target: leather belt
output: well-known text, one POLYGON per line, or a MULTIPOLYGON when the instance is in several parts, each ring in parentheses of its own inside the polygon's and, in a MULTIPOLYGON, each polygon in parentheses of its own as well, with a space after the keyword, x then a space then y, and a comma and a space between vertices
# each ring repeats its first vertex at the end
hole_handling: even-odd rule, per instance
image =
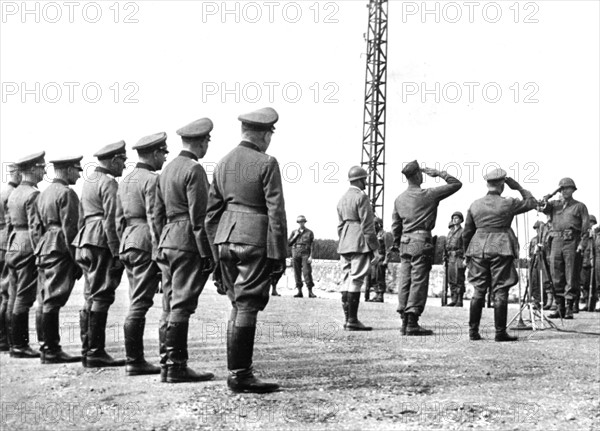
POLYGON ((102 215, 96 215, 92 216, 89 216, 85 218, 85 223, 87 224, 93 222, 93 221, 104 220, 104 216, 102 215))
POLYGON ((236 212, 255 214, 267 215, 268 213, 266 208, 258 207, 252 207, 244 205, 232 203, 228 203, 227 206, 226 210, 236 212))
POLYGON ((188 213, 179 213, 181 214, 177 214, 170 217, 168 217, 167 221, 168 223, 172 223, 180 221, 189 221, 189 217, 188 213))
POLYGON ((510 228, 511 227, 500 227, 496 228, 492 227, 485 227, 483 228, 479 228, 478 227, 477 232, 486 233, 501 233, 508 232, 510 228))
POLYGON ((132 217, 125 220, 128 227, 139 225, 146 225, 147 223, 147 219, 142 217, 132 217))

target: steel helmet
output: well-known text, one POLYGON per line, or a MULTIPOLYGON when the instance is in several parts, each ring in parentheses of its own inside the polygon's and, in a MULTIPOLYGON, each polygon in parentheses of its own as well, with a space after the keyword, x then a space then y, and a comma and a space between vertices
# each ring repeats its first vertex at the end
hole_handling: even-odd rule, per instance
POLYGON ((458 216, 461 220, 462 223, 464 221, 464 217, 462 213, 459 211, 457 211, 453 213, 451 217, 452 218, 456 216, 458 216))
POLYGON ((573 187, 576 191, 577 189, 577 188, 573 179, 567 177, 562 179, 559 182, 559 187, 562 188, 569 187, 573 187))
POLYGON ((354 166, 352 167, 351 167, 348 173, 348 179, 349 181, 353 181, 365 178, 367 178, 368 174, 366 170, 358 166, 354 166))
POLYGON ((594 215, 590 215, 589 217, 590 225, 597 224, 597 220, 595 216, 594 215))
POLYGON ((303 222, 307 222, 307 220, 304 215, 299 215, 297 218, 297 223, 303 222))

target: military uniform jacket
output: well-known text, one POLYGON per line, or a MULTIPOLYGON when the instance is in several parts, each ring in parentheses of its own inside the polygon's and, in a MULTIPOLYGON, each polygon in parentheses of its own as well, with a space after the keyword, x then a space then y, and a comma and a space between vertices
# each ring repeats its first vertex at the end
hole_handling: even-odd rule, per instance
POLYGON ((210 192, 207 221, 207 228, 211 242, 215 244, 234 243, 266 247, 268 259, 284 260, 287 255, 287 224, 281 176, 278 163, 275 158, 260 151, 257 146, 249 142, 242 142, 222 159, 215 170, 210 192))
POLYGON ((130 249, 137 249, 151 253, 155 258, 160 235, 156 229, 154 212, 156 191, 159 176, 150 165, 138 163, 134 171, 125 177, 118 187, 118 194, 116 216, 117 231, 121 239, 119 252, 123 253, 130 249))
POLYGON ((51 185, 39 195, 37 202, 37 207, 44 234, 41 240, 36 247, 35 254, 39 256, 44 256, 54 253, 68 254, 74 259, 75 257, 74 250, 71 244, 77 234, 78 229, 79 209, 79 199, 75 191, 70 188, 67 183, 59 179, 55 179, 51 185))
POLYGON ((201 257, 208 257, 212 255, 205 227, 206 209, 208 198, 208 179, 202 166, 197 163, 198 159, 193 153, 183 150, 178 156, 163 169, 158 181, 156 191, 155 225, 156 232, 162 232, 159 243, 159 248, 165 248, 200 254, 201 257), (179 221, 167 224, 166 222, 175 218, 179 221))
POLYGON ((80 247, 88 245, 109 249, 113 257, 118 257, 120 241, 116 228, 115 218, 117 203, 117 194, 118 184, 109 171, 101 167, 97 167, 95 171, 98 175, 94 178, 84 182, 80 204, 79 215, 79 221, 80 229, 73 242, 73 246, 80 247), (86 221, 86 219, 95 216, 99 218, 96 220, 86 221))
POLYGON ((351 186, 349 190, 344 194, 338 203, 337 208, 339 222, 337 227, 339 239, 338 254, 354 253, 366 253, 378 250, 379 244, 376 234, 374 224, 374 216, 368 196, 362 191, 356 187, 351 186))
POLYGON ((314 241, 314 233, 310 229, 304 228, 302 232, 298 229, 293 230, 288 240, 289 247, 292 247, 292 253, 295 257, 295 255, 306 255, 310 256, 312 249, 312 245, 314 241))
POLYGON ((550 233, 551 236, 561 235, 566 231, 570 231, 573 239, 585 247, 587 242, 586 238, 589 225, 589 215, 586 205, 578 201, 572 199, 568 202, 561 200, 550 201, 543 207, 542 212, 550 216, 552 225, 550 233))
POLYGON ((40 193, 35 185, 27 181, 23 181, 10 195, 7 206, 11 226, 13 230, 10 235, 8 242, 8 252, 16 252, 22 255, 28 255, 32 254, 42 235, 42 230, 40 220, 38 215, 36 202, 40 193))
POLYGON ((0 194, 0 261, 4 261, 4 257, 8 246, 8 239, 10 234, 12 230, 7 206, 9 197, 14 190, 18 185, 14 183, 9 181, 7 188, 2 190, 0 194))
POLYGON ((521 189, 520 192, 524 200, 502 197, 497 193, 490 192, 484 197, 473 202, 467 213, 463 235, 463 239, 467 257, 484 258, 491 258, 501 256, 511 256, 517 259, 519 248, 518 241, 511 227, 512 221, 515 215, 523 213, 535 208, 538 203, 529 191, 521 189))
POLYGON ((446 252, 456 252, 453 254, 457 257, 462 258, 463 252, 464 251, 462 235, 463 233, 463 229, 464 228, 460 227, 456 230, 452 229, 450 230, 446 238, 446 245, 445 243, 446 252))

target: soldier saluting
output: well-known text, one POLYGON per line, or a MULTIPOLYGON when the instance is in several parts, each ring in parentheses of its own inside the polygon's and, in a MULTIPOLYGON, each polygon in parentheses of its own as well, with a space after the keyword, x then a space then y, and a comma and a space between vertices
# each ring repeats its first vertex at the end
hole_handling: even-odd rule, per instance
POLYGON ((514 179, 507 177, 505 171, 498 168, 483 176, 487 182, 488 192, 486 196, 473 202, 468 211, 463 234, 464 246, 466 250, 467 264, 469 274, 468 279, 474 287, 474 292, 470 307, 469 334, 471 340, 480 340, 479 326, 486 293, 490 286, 494 296, 495 342, 516 341, 517 337, 509 336, 506 331, 508 299, 509 288, 518 283, 518 275, 515 268, 514 259, 518 258, 519 243, 511 227, 514 216, 531 210, 538 204, 532 194, 520 186, 514 179), (524 200, 501 197, 505 184, 520 193, 524 200))
POLYGON ((115 178, 122 175, 127 160, 124 140, 116 143, 107 145, 94 154, 100 164, 95 169, 95 178, 84 182, 80 201, 79 220, 80 229, 72 244, 76 247, 76 260, 86 276, 84 292, 84 307, 80 312, 80 328, 82 339, 82 362, 85 367, 125 366, 125 360, 116 360, 105 351, 106 334, 105 333, 109 309, 115 299, 115 291, 119 285, 123 274, 123 266, 119 259, 119 248, 120 242, 115 221, 118 184, 115 178))
POLYGON ((451 297, 451 303, 446 305, 450 307, 463 307, 463 298, 465 287, 465 277, 464 250, 462 237, 463 229, 461 225, 464 220, 463 214, 458 210, 451 215, 451 221, 449 225, 450 229, 446 239, 445 250, 447 258, 448 272, 448 284, 450 285, 451 297))
POLYGON ((157 253, 157 247, 160 234, 155 230, 154 215, 156 188, 159 177, 155 171, 161 169, 168 153, 166 141, 166 133, 163 132, 141 138, 133 148, 137 151, 139 159, 133 172, 126 176, 119 185, 116 217, 117 229, 121 238, 120 259, 124 264, 129 283, 130 308, 124 324, 124 335, 126 355, 126 375, 160 374, 160 368, 149 364, 144 357, 143 338, 147 311, 153 305, 153 299, 158 287, 160 269, 155 261, 157 253))
POLYGON ((76 184, 82 170, 81 163, 83 156, 52 160, 55 176, 52 182, 38 197, 37 206, 44 234, 35 250, 39 272, 43 274, 44 283, 38 297, 42 303, 37 305, 42 308, 43 345, 41 351, 41 362, 45 364, 77 362, 81 360, 81 356, 71 356, 64 352, 60 345, 59 316, 60 310, 68 301, 76 280, 82 277, 82 272, 75 260, 75 249, 71 244, 77 233, 79 214, 79 198, 71 186, 76 184))

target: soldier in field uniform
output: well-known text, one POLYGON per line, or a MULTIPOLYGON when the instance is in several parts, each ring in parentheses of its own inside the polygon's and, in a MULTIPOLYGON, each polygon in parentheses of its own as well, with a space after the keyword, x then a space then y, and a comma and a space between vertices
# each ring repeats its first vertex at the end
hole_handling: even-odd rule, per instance
POLYGON ((9 298, 9 289, 10 281, 8 265, 5 264, 5 257, 8 243, 8 239, 12 231, 7 205, 10 195, 21 182, 21 174, 14 164, 9 164, 8 169, 10 177, 7 187, 2 189, 0 197, 0 351, 10 351, 10 319, 12 312, 12 307, 10 313, 8 308, 9 298))
POLYGON ((465 275, 464 254, 462 235, 463 229, 461 225, 464 220, 463 214, 457 210, 451 215, 450 229, 446 240, 445 249, 447 257, 448 273, 448 282, 451 294, 451 302, 446 306, 453 307, 463 307, 463 298, 465 290, 465 275))
POLYGON ((307 285, 309 298, 315 298, 313 291, 314 284, 312 276, 312 268, 311 264, 312 260, 312 250, 314 239, 314 235, 312 231, 305 226, 306 218, 301 214, 297 219, 297 223, 300 225, 298 229, 293 230, 288 240, 288 244, 292 249, 292 263, 294 271, 296 287, 299 292, 293 297, 303 297, 302 288, 303 285, 302 276, 307 285))
POLYGON ((406 177, 409 184, 408 189, 396 198, 392 215, 392 230, 394 237, 394 247, 399 249, 401 259, 400 270, 400 281, 398 291, 399 306, 397 310, 402 319, 401 334, 410 336, 423 335, 431 335, 432 331, 423 328, 417 323, 425 308, 427 297, 430 271, 432 266, 435 246, 432 241, 431 232, 435 225, 439 203, 444 199, 457 192, 463 185, 460 181, 447 173, 428 168, 420 169, 418 162, 414 160, 406 165, 402 172, 406 177), (439 177, 446 181, 446 185, 424 189, 420 188, 423 181, 423 173, 431 177, 439 177))
POLYGON ((119 185, 116 216, 117 229, 121 240, 119 260, 124 264, 129 283, 130 309, 123 325, 126 355, 126 375, 160 374, 160 368, 148 363, 144 357, 143 339, 147 312, 153 303, 153 298, 158 288, 160 270, 155 260, 160 233, 155 230, 154 215, 156 188, 159 177, 156 171, 161 169, 168 153, 166 141, 166 133, 162 132, 142 138, 133 148, 138 152, 139 160, 133 172, 126 176, 119 185))
POLYGON ((587 245, 587 232, 589 225, 589 215, 586 205, 574 199, 573 194, 577 189, 574 181, 570 178, 562 178, 559 183, 559 189, 562 199, 550 201, 551 196, 545 196, 539 207, 552 220, 552 227, 549 234, 552 239, 551 251, 549 262, 556 295, 557 311, 547 316, 551 318, 558 318, 573 319, 573 312, 574 302, 578 296, 579 284, 582 256, 587 245))
MULTIPOLYGON (((6 261, 10 272, 9 277, 15 282, 14 287, 10 285, 8 311, 12 311, 10 328, 12 345, 10 356, 18 358, 29 358, 40 357, 40 353, 33 351, 29 345, 29 311, 35 301, 39 286, 38 272, 35 261, 34 251, 42 235, 42 229, 37 209, 37 199, 40 193, 36 185, 42 181, 45 173, 45 151, 25 157, 15 164, 22 175, 22 180, 9 197, 7 207, 11 226, 13 230, 9 239, 6 261)), ((36 333, 41 334, 41 319, 36 319, 36 333)))
POLYGON ((215 266, 205 227, 205 222, 209 183, 205 172, 198 160, 203 158, 207 153, 213 124, 210 119, 204 118, 193 122, 177 130, 177 134, 181 136, 183 150, 165 167, 160 176, 156 192, 156 232, 161 232, 157 260, 163 274, 163 312, 159 325, 161 357, 161 381, 171 383, 207 381, 215 376, 209 372, 197 372, 188 367, 188 336, 190 316, 196 311, 199 297, 207 281, 215 266))
POLYGON ((227 364, 230 374, 227 381, 228 387, 235 392, 267 393, 279 390, 279 384, 260 380, 253 373, 253 355, 258 313, 266 308, 269 298, 270 279, 276 279, 285 269, 285 260, 287 253, 287 225, 280 169, 277 160, 267 153, 279 114, 273 108, 264 108, 238 117, 242 124, 242 142, 221 159, 216 168, 211 186, 207 220, 207 228, 215 257, 219 261, 220 277, 232 306, 227 332, 227 364))
POLYGON ((37 207, 44 233, 35 251, 38 269, 43 275, 44 284, 38 296, 42 310, 43 342, 41 353, 41 362, 45 364, 77 362, 81 360, 81 356, 72 356, 64 352, 60 346, 59 313, 68 301, 76 280, 82 277, 82 271, 75 260, 75 249, 71 244, 77 232, 79 213, 79 198, 73 189, 69 187, 76 184, 82 170, 80 163, 83 157, 55 159, 51 161, 54 167, 55 177, 52 183, 38 196, 37 207))
POLYGON ((120 284, 124 268, 119 258, 120 241, 115 222, 118 184, 115 178, 122 175, 125 165, 126 158, 125 142, 121 141, 114 144, 107 145, 94 154, 100 164, 95 170, 95 177, 84 182, 80 203, 79 218, 80 229, 72 244, 76 247, 76 260, 86 276, 84 292, 84 307, 80 312, 80 328, 82 336, 82 362, 85 367, 125 366, 125 360, 116 360, 106 352, 105 347, 108 312, 115 299, 115 291, 120 284))
POLYGON ((488 195, 473 202, 467 214, 463 236, 469 275, 469 280, 474 287, 474 292, 470 307, 469 334, 471 340, 480 340, 479 326, 486 293, 491 285, 494 299, 495 342, 516 341, 516 337, 509 336, 506 331, 509 288, 518 283, 518 275, 513 261, 518 258, 519 244, 511 226, 514 216, 531 210, 538 204, 532 194, 520 186, 514 179, 507 177, 505 171, 498 168, 483 177, 487 181, 488 195), (524 200, 501 197, 505 184, 520 193, 524 200))
POLYGON ((337 203, 339 245, 337 250, 340 255, 343 273, 342 296, 342 304, 346 319, 344 329, 351 331, 369 331, 373 328, 365 325, 357 318, 361 289, 371 268, 371 262, 380 247, 375 231, 373 211, 368 197, 365 193, 367 173, 364 169, 358 166, 354 166, 349 170, 348 177, 351 186, 337 203))

